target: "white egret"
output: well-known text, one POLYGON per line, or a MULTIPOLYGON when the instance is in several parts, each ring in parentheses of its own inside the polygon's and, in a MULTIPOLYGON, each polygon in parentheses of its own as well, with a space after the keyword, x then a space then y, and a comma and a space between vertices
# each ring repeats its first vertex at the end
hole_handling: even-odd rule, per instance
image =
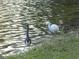
POLYGON ((49 22, 46 22, 48 30, 50 33, 59 33, 60 31, 59 30, 59 26, 57 24, 53 24, 49 22))

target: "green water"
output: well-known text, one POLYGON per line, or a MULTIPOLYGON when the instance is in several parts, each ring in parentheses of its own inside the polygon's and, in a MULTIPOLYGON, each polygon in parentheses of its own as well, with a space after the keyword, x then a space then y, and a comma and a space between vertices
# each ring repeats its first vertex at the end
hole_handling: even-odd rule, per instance
MULTIPOLYGON (((63 20, 65 24, 67 24, 71 25, 75 24, 76 27, 78 25, 79 27, 79 5, 78 4, 64 5, 60 3, 58 4, 54 3, 50 4, 50 3, 46 5, 45 6, 45 2, 43 0, 42 3, 40 3, 37 5, 41 7, 37 8, 37 6, 28 5, 31 7, 36 8, 36 11, 32 11, 33 13, 32 12, 33 17, 31 18, 35 17, 36 18, 30 20, 35 20, 37 21, 33 24, 37 26, 35 27, 38 27, 40 30, 40 27, 44 27, 43 23, 44 25, 44 19, 39 18, 41 17, 45 18, 42 16, 47 16, 47 20, 51 21, 52 23, 54 21, 58 23, 58 20, 63 20), (47 7, 48 11, 47 13, 46 9, 47 7), (53 17, 48 17, 51 15, 53 17), (36 15, 35 12, 36 12, 38 13, 36 15), (42 11, 41 12, 37 12, 38 11, 42 11), (53 11, 50 11, 51 10, 53 11)), ((19 12, 24 15, 21 15, 23 18, 21 18, 21 20, 17 22, 13 22, 12 20, 16 21, 15 20, 15 19, 18 20, 19 20, 20 16, 19 17, 15 17, 15 15, 16 15, 19 9, 18 8, 15 4, 14 7, 16 8, 14 8, 11 6, 7 7, 9 6, 7 5, 0 7, 0 42, 2 42, 7 39, 12 39, 10 38, 15 39, 12 37, 16 36, 16 37, 21 35, 19 34, 17 34, 20 28, 19 24, 18 26, 17 23, 19 23, 21 25, 21 22, 20 21, 24 19, 27 21, 26 17, 27 18, 26 16, 28 15, 24 14, 28 12, 26 11, 28 9, 24 7, 27 7, 27 5, 23 5, 21 11, 19 11, 19 12), (13 25, 17 25, 17 26, 16 27, 12 27, 13 25), (16 33, 13 32, 14 30, 15 32, 16 33)), ((31 11, 29 8, 28 13, 30 11, 31 11)), ((22 6, 18 7, 21 8, 21 7, 22 6)), ((28 14, 29 16, 29 13, 28 14)))

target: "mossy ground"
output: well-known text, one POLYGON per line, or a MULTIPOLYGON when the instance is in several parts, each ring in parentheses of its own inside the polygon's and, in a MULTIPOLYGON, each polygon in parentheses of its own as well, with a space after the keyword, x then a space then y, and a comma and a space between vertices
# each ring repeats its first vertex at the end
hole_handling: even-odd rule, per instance
POLYGON ((26 52, 23 54, 12 56, 6 57, 6 59, 79 59, 79 38, 77 37, 78 38, 74 37, 68 37, 66 38, 67 37, 59 39, 54 39, 48 40, 41 44, 43 45, 41 47, 37 47, 33 49, 28 52, 26 52))

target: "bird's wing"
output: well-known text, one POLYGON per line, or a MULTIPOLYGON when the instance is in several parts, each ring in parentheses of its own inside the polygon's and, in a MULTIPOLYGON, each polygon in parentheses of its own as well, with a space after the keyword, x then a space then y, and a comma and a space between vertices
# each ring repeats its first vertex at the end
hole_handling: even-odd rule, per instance
POLYGON ((59 26, 54 24, 53 24, 50 26, 52 32, 53 31, 58 31, 59 30, 59 26))

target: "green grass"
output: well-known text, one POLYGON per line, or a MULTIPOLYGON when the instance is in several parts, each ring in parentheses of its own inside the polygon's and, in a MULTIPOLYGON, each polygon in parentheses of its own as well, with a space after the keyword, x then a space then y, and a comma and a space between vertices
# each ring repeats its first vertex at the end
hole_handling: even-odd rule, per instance
POLYGON ((26 52, 23 54, 12 56, 6 57, 6 59, 79 59, 79 38, 71 37, 67 37, 69 38, 54 39, 47 41, 44 42, 41 47, 37 47, 33 49, 26 53, 26 52))

